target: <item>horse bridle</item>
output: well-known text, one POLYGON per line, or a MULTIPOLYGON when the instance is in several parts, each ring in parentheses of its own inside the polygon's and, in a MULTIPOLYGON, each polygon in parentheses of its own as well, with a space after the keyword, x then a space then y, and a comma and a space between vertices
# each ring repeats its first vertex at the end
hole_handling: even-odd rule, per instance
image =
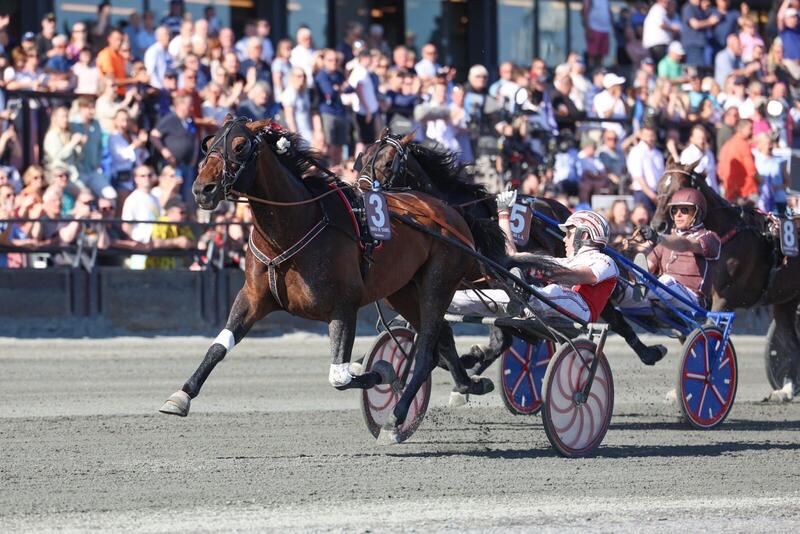
POLYGON ((266 131, 261 129, 255 135, 245 126, 250 120, 243 117, 239 117, 228 122, 221 131, 212 136, 207 136, 201 143, 201 149, 205 154, 200 163, 201 168, 211 156, 221 160, 223 165, 223 172, 219 184, 223 191, 224 198, 232 201, 231 190, 241 177, 243 173, 257 157, 260 145, 266 131), (232 141, 238 137, 244 137, 246 141, 235 150, 232 146, 232 141))
POLYGON ((356 159, 353 167, 355 171, 359 173, 358 181, 368 181, 371 187, 374 187, 376 183, 380 184, 375 174, 375 165, 378 156, 384 148, 395 148, 395 153, 390 168, 390 174, 386 182, 379 187, 387 189, 391 187, 395 177, 404 174, 406 169, 408 154, 408 150, 400 141, 389 134, 385 134, 379 141, 378 147, 366 165, 363 164, 363 154, 359 154, 356 159))

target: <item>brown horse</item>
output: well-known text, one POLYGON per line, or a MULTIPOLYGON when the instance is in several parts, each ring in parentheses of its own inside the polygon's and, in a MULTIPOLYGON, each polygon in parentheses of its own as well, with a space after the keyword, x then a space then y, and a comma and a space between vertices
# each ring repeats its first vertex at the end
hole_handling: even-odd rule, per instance
POLYGON ((784 263, 775 240, 769 237, 767 216, 754 209, 731 205, 708 186, 704 176, 695 172, 696 164, 683 166, 670 160, 658 186, 658 204, 652 223, 654 229, 665 232, 669 227, 668 203, 673 193, 683 188, 695 188, 702 192, 708 204, 708 213, 705 219, 705 226, 719 235, 723 243, 719 261, 715 262, 713 275, 712 311, 727 310, 772 304, 774 317, 768 338, 767 372, 773 387, 780 388, 785 378, 791 379, 796 386, 800 381, 800 339, 798 335, 798 305, 800 301, 800 258, 790 258, 784 263), (770 351, 776 354, 769 358, 770 351))
MULTIPOLYGON (((301 317, 328 322, 331 345, 330 383, 339 389, 368 388, 395 380, 392 370, 382 368, 353 377, 348 365, 354 340, 358 308, 385 297, 419 331, 414 372, 384 429, 384 437, 395 442, 397 427, 405 421, 412 399, 435 366, 434 351, 438 343, 454 343, 442 328, 443 316, 461 279, 475 265, 470 256, 429 235, 391 219, 392 237, 374 252, 366 278, 360 277, 362 254, 352 230, 331 225, 332 207, 310 191, 311 182, 323 183, 324 190, 350 187, 340 182, 326 180, 320 158, 306 147, 302 140, 269 121, 249 122, 228 117, 217 134, 203 143, 207 152, 192 190, 201 209, 214 209, 224 198, 245 197, 249 200, 255 223, 246 257, 245 285, 237 295, 225 327, 208 350, 201 364, 180 390, 171 396, 160 411, 184 417, 211 371, 246 334, 255 322, 279 308, 301 317)), ((390 212, 404 215, 436 233, 473 245, 471 230, 457 211, 428 194, 412 192, 386 196, 390 212)), ((474 382, 466 385, 471 393, 480 394, 492 384, 474 382)))
MULTIPOLYGON (((472 226, 497 216, 495 199, 481 186, 468 183, 465 166, 459 164, 456 155, 449 151, 429 147, 413 141, 414 133, 404 137, 394 136, 386 128, 378 141, 367 146, 363 154, 359 155, 356 165, 360 181, 371 182, 376 180, 387 188, 405 188, 429 192, 451 205, 461 206, 472 226)), ((639 338, 620 312, 609 302, 603 311, 602 316, 616 333, 621 335, 645 364, 652 365, 664 356, 666 350, 662 345, 647 346, 639 338)), ((489 345, 474 345, 468 354, 461 356, 461 361, 468 369, 480 363, 485 369, 513 343, 512 333, 491 326, 489 345)), ((533 218, 528 242, 517 247, 522 252, 543 252, 552 256, 563 257, 565 253, 562 235, 537 218, 533 218)), ((571 213, 570 209, 554 199, 535 197, 523 197, 532 210, 558 222, 563 222, 571 213)))

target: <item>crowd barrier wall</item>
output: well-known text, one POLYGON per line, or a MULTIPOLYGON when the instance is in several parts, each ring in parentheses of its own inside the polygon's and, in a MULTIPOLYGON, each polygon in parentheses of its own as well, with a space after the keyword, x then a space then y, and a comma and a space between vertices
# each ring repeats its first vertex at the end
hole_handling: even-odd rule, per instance
MULTIPOLYGON (((123 332, 148 334, 193 333, 210 335, 223 327, 234 300, 244 281, 244 273, 236 269, 196 271, 151 270, 137 271, 102 266, 90 272, 68 268, 0 270, 0 320, 30 321, 44 325, 50 320, 73 319, 102 319, 102 324, 109 327, 108 336, 123 332)), ((325 324, 295 317, 285 312, 276 312, 254 326, 254 332, 325 331, 325 324)), ((734 333, 764 335, 772 318, 769 307, 752 310, 738 310, 734 333)), ((366 306, 359 311, 360 335, 372 334, 377 315, 374 306, 366 306)), ((0 335, 14 335, 15 332, 0 328, 0 335)), ((102 331, 93 334, 103 335, 102 331)))

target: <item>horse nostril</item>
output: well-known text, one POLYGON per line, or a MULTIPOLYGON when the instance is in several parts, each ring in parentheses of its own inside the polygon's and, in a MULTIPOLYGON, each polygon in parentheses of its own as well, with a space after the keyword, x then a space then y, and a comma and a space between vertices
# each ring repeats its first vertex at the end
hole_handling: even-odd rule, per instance
POLYGON ((206 195, 212 195, 215 191, 217 187, 216 184, 210 183, 211 184, 207 184, 202 187, 201 192, 206 195))

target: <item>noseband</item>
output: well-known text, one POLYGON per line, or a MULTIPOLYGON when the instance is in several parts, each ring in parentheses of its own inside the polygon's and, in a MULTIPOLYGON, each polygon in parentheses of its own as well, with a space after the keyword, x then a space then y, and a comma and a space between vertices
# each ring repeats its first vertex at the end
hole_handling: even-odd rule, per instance
POLYGON ((222 161, 223 167, 223 174, 219 182, 226 200, 234 200, 231 196, 231 190, 241 178, 242 174, 256 158, 263 138, 267 131, 261 130, 254 135, 246 126, 250 119, 241 117, 229 121, 217 135, 206 137, 201 144, 204 155, 199 167, 204 166, 209 158, 213 157, 222 161), (238 137, 244 137, 245 141, 237 150, 232 149, 232 141, 238 137))
POLYGON ((395 177, 405 174, 408 155, 408 149, 397 139, 387 134, 380 139, 380 144, 368 162, 364 167, 362 160, 363 155, 359 154, 354 165, 354 169, 359 173, 358 181, 368 181, 371 187, 379 186, 387 189, 391 187, 395 177), (390 174, 386 182, 381 185, 377 178, 375 166, 378 156, 384 148, 395 148, 395 153, 390 168, 390 174))

